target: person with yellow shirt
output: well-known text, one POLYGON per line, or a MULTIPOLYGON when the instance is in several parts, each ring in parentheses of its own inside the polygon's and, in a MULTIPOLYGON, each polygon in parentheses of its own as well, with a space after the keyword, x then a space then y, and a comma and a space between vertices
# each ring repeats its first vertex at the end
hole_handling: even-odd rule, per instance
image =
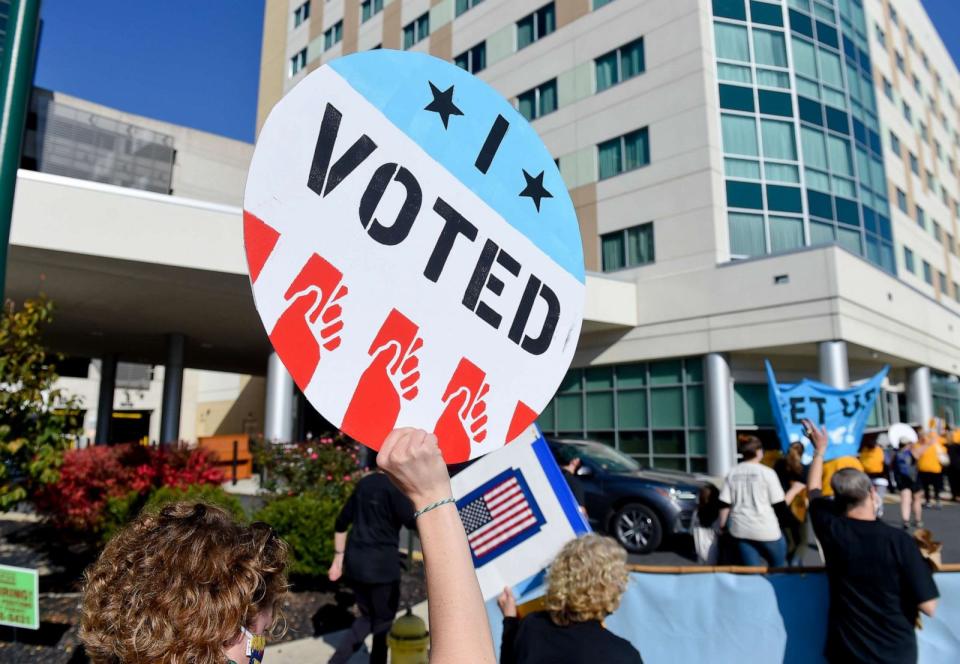
POLYGON ((931 432, 932 443, 924 451, 917 460, 918 476, 919 483, 923 487, 924 507, 941 510, 941 499, 940 494, 943 489, 943 465, 942 460, 946 455, 946 449, 943 444, 943 440, 937 433, 931 432))
POLYGON ((932 445, 933 439, 931 434, 924 434, 918 442, 914 442, 906 438, 891 442, 900 445, 894 460, 894 476, 901 498, 901 515, 904 529, 908 529, 910 525, 911 507, 914 518, 914 524, 917 528, 923 526, 918 460, 932 445))
POLYGON ((881 517, 883 513, 883 501, 889 485, 885 460, 884 451, 878 444, 876 438, 871 438, 863 441, 860 452, 859 457, 863 470, 870 478, 877 493, 878 503, 878 511, 877 516, 881 517))
POLYGON ((853 456, 842 456, 823 463, 823 477, 824 485, 822 491, 822 496, 833 496, 833 490, 829 483, 832 476, 838 471, 845 468, 853 468, 857 470, 864 471, 864 467, 859 459, 853 456))

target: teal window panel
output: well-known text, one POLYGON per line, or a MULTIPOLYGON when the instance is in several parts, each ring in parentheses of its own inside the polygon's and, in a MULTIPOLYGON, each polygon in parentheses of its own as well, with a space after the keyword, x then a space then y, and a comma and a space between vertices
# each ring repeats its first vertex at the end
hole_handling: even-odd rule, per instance
POLYGON ((804 246, 803 218, 778 216, 770 215, 769 220, 769 227, 771 252, 782 252, 797 249, 804 246))
POLYGON ((673 385, 682 383, 682 360, 676 359, 674 360, 665 360, 649 363, 650 383, 652 386, 665 385, 673 385))
POLYGON ((758 156, 758 147, 756 119, 752 117, 726 114, 721 115, 723 146, 725 153, 733 155, 758 156))
POLYGON ((765 90, 758 91, 760 113, 789 117, 793 117, 793 109, 791 96, 788 94, 765 90))
POLYGON ((618 365, 616 369, 618 387, 622 388, 629 387, 638 387, 646 385, 646 364, 642 363, 634 363, 632 364, 626 364, 618 365))
POLYGON ((607 365, 608 366, 589 367, 584 370, 584 383, 586 391, 608 390, 613 388, 613 366, 607 365))
POLYGON ((746 16, 745 5, 744 0, 712 0, 713 14, 716 17, 720 17, 746 21, 746 16))
POLYGON ((703 382, 703 362, 701 358, 689 358, 684 361, 684 373, 685 381, 689 383, 699 383, 703 382))
POLYGON ((769 209, 784 212, 802 213, 803 209, 802 206, 801 189, 797 187, 789 187, 777 185, 767 185, 766 189, 767 197, 767 205, 769 209))
POLYGON ((586 394, 587 429, 614 429, 614 395, 612 391, 610 392, 590 393, 586 394))
POLYGON ((556 397, 555 402, 557 431, 575 432, 583 430, 583 397, 579 394, 563 394, 556 397))
POLYGON ((766 243, 763 217, 760 215, 730 212, 728 216, 729 222, 730 246, 731 254, 738 256, 758 256, 766 254, 766 243))
POLYGON ((770 403, 768 386, 764 384, 755 384, 734 382, 734 399, 735 421, 737 426, 771 426, 775 425, 770 403))
MULTIPOLYGON (((683 455, 685 452, 685 437, 683 431, 654 431, 653 432, 653 454, 683 455)), ((683 462, 683 458, 677 461, 683 462)), ((683 466, 678 467, 683 469, 683 466)))
POLYGON ((750 63, 750 53, 747 27, 722 23, 715 23, 714 27, 717 57, 722 59, 750 63))
POLYGON ((687 387, 687 426, 705 426, 705 409, 704 388, 700 386, 687 387))
POLYGON ((647 390, 637 389, 639 390, 619 390, 617 396, 618 402, 617 406, 619 426, 622 429, 636 429, 648 427, 647 406, 647 390))
POLYGON ((627 431, 620 431, 620 449, 625 453, 635 455, 648 455, 650 451, 649 433, 646 431, 633 432, 627 431))
POLYGON ((729 207, 755 209, 762 209, 763 205, 761 188, 759 184, 727 180, 726 185, 727 203, 729 207))
POLYGON ((754 102, 753 89, 747 87, 724 84, 720 84, 719 89, 720 104, 723 109, 754 112, 754 102))
POLYGON ((782 10, 780 6, 754 0, 750 4, 750 12, 752 22, 776 26, 783 26, 783 17, 782 10))

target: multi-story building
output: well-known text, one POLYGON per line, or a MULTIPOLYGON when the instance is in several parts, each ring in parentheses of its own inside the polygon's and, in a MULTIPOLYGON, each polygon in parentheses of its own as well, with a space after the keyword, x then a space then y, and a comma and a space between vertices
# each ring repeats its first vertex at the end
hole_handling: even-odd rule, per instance
POLYGON ((762 362, 770 358, 781 379, 819 378, 838 387, 867 377, 887 363, 893 367, 870 423, 875 431, 893 421, 925 422, 930 416, 960 414, 960 228, 960 138, 960 74, 918 0, 331 0, 266 0, 258 124, 280 97, 316 67, 343 54, 380 47, 428 52, 476 73, 516 104, 555 155, 578 212, 588 273, 588 311, 608 312, 585 324, 574 366, 540 422, 546 431, 600 439, 655 466, 722 472, 734 459, 734 431, 755 431, 773 444, 772 420, 762 362))

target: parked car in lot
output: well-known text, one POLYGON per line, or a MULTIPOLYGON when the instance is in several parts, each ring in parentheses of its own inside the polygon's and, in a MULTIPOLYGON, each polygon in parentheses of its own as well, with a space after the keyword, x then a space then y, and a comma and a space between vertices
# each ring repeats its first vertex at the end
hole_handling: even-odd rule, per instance
POLYGON ((607 445, 590 441, 563 439, 548 439, 548 443, 559 464, 566 465, 572 458, 580 458, 581 464, 577 474, 584 489, 587 517, 594 530, 608 534, 616 539, 631 553, 647 553, 656 549, 667 535, 688 532, 693 514, 697 506, 698 491, 703 482, 698 476, 684 472, 643 468, 639 462, 607 445))

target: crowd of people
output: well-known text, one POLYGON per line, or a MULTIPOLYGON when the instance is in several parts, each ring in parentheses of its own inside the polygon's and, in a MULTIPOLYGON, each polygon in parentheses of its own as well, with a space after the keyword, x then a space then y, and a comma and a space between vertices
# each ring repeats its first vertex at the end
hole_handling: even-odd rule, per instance
MULTIPOLYGON (((698 507, 691 524, 698 561, 704 564, 766 565, 772 567, 802 565, 809 546, 808 512, 810 503, 809 467, 803 464, 804 447, 795 441, 784 454, 769 454, 756 436, 742 435, 738 437, 738 454, 741 460, 725 477, 722 491, 710 483, 701 490, 698 507)), ((821 494, 832 496, 831 477, 843 469, 854 469, 866 474, 877 493, 877 517, 884 514, 884 498, 889 491, 899 493, 902 529, 924 529, 923 508, 941 509, 946 474, 953 501, 960 501, 960 438, 948 429, 939 433, 934 431, 880 444, 874 436, 864 440, 858 456, 837 458, 824 463, 821 494)))
MULTIPOLYGON (((116 536, 86 573, 80 636, 93 662, 108 664, 256 664, 262 661, 266 638, 282 631, 288 547, 265 524, 239 525, 222 509, 202 504, 177 503, 155 514, 144 514, 116 536)), ((800 530, 780 529, 781 520, 789 516, 801 525, 808 515, 824 555, 830 587, 830 610, 825 654, 830 662, 911 662, 918 658, 914 627, 920 613, 934 615, 938 594, 930 569, 909 533, 878 521, 882 469, 871 446, 865 447, 861 467, 825 467, 826 432, 804 423, 815 448, 812 463, 804 467, 794 447, 771 468, 761 462, 764 450, 756 438, 740 439, 741 463, 729 473, 722 490, 704 486, 696 527, 729 533, 737 555, 748 564, 783 565, 802 543, 800 530), (805 493, 804 512, 796 513, 791 506, 805 493)), ((495 655, 485 607, 436 437, 421 430, 399 429, 390 434, 378 454, 379 469, 362 479, 337 521, 331 580, 347 575, 357 594, 361 614, 332 661, 346 661, 370 631, 378 645, 396 610, 399 572, 397 537, 402 524, 418 528, 423 550, 431 634, 431 662, 493 664, 495 655)), ((621 664, 642 663, 637 647, 604 628, 603 620, 617 609, 628 582, 625 552, 614 540, 591 533, 566 544, 549 568, 543 611, 522 618, 509 587, 497 600, 504 617, 500 664, 571 664, 593 660, 621 664)), ((929 439, 904 447, 918 467, 932 443, 929 439)), ((919 469, 916 484, 897 483, 899 491, 918 493, 919 469)), ((375 645, 375 661, 385 661, 385 649, 375 645)))

